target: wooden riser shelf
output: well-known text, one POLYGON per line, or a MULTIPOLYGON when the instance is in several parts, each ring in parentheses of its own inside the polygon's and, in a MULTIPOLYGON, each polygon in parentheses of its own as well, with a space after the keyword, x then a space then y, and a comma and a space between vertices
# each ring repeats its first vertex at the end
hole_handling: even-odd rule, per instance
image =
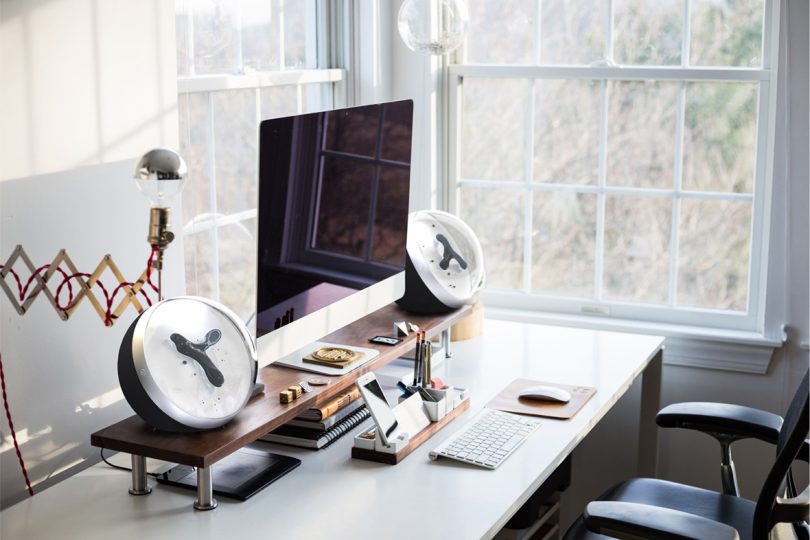
POLYGON ((264 392, 252 398, 235 419, 219 429, 187 434, 169 433, 153 429, 137 416, 133 416, 91 434, 91 444, 94 446, 172 462, 195 467, 208 467, 258 438, 311 408, 321 404, 353 385, 360 375, 378 369, 407 352, 415 346, 416 335, 407 337, 398 345, 390 347, 368 343, 368 339, 376 335, 390 335, 393 321, 406 320, 418 325, 430 337, 438 334, 469 315, 472 308, 466 306, 448 314, 438 315, 417 315, 409 313, 391 304, 322 339, 327 342, 374 348, 380 352, 379 356, 346 375, 337 377, 327 386, 313 388, 313 392, 304 394, 297 400, 288 404, 279 403, 279 392, 314 375, 307 372, 271 365, 259 370, 259 379, 265 386, 264 392))

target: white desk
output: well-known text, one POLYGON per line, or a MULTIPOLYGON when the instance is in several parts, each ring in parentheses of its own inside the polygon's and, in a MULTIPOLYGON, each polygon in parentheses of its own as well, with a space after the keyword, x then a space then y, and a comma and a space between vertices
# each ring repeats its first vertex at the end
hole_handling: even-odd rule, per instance
POLYGON ((191 511, 193 492, 156 484, 151 496, 128 496, 129 474, 99 464, 0 513, 0 536, 4 539, 80 538, 85 540, 117 538, 172 539, 279 538, 301 539, 322 538, 475 538, 492 536, 591 430, 645 369, 642 402, 640 455, 652 454, 640 467, 644 474, 654 473, 655 438, 654 423, 660 386, 661 337, 622 334, 487 320, 482 338, 453 344, 453 356, 441 373, 447 382, 471 388, 472 408, 395 466, 350 459, 351 436, 346 436, 328 449, 316 452, 260 443, 254 445, 303 459, 303 465, 244 503, 219 498, 219 508, 206 512, 191 511), (514 378, 521 376, 547 381, 597 387, 597 393, 573 419, 565 421, 545 419, 540 429, 494 472, 444 460, 429 462, 428 452, 457 429, 514 378))

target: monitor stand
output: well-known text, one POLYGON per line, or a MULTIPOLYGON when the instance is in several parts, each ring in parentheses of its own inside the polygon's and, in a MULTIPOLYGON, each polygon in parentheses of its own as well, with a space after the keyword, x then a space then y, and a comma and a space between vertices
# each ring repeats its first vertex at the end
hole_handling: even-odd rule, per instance
MULTIPOLYGON (((300 465, 301 461, 295 458, 245 447, 218 461, 213 472, 213 495, 236 499, 243 502, 300 465)), ((197 490, 197 476, 193 467, 182 465, 178 465, 157 477, 157 482, 184 488, 197 490)))

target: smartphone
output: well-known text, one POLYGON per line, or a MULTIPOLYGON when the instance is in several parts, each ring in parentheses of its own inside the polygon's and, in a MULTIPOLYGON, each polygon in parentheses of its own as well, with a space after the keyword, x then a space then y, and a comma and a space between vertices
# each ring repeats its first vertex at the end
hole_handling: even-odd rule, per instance
POLYGON ((374 374, 375 373, 366 373, 357 379, 356 384, 377 427, 377 432, 381 440, 385 445, 389 445, 389 441, 393 441, 399 434, 401 429, 392 409, 387 401, 380 385, 374 374))

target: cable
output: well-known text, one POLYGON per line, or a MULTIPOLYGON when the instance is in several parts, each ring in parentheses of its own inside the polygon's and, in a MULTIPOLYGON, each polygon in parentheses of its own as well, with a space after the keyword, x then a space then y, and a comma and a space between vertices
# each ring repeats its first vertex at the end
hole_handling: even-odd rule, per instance
POLYGON ((20 450, 12 420, 7 396, 5 380, 2 362, 2 356, 0 353, 0 385, 2 388, 2 393, 4 406, 15 449, 22 472, 25 480, 26 486, 30 496, 34 495, 26 467, 20 450))
MULTIPOLYGON (((154 284, 151 279, 155 256, 159 250, 158 246, 151 246, 150 256, 147 262, 146 278, 131 282, 125 281, 118 284, 111 294, 100 280, 97 279, 92 283, 100 288, 104 297, 105 310, 104 317, 104 326, 111 326, 117 317, 113 312, 114 300, 120 290, 126 287, 134 288, 136 283, 140 285, 138 290, 144 298, 148 307, 153 304, 147 293, 145 285, 149 286, 153 291, 158 292, 158 288, 154 284)), ((57 266, 56 270, 62 275, 62 280, 57 287, 53 298, 57 309, 66 313, 71 309, 74 299, 72 280, 79 278, 91 278, 91 274, 80 272, 69 275, 61 268, 57 266), (62 291, 66 285, 68 290, 68 300, 66 305, 60 302, 62 291)), ((23 303, 29 288, 41 273, 49 269, 51 264, 45 264, 32 272, 24 285, 19 275, 10 267, 5 272, 12 275, 16 282, 18 291, 19 302, 23 303)), ((4 269, 4 265, 0 265, 0 280, 6 277, 1 273, 4 269)))
MULTIPOLYGON (((116 469, 128 472, 130 472, 133 470, 130 468, 121 466, 114 464, 107 460, 104 454, 104 448, 100 448, 100 456, 103 462, 110 467, 116 469)), ((147 472, 146 474, 151 477, 158 478, 162 476, 161 474, 157 473, 151 473, 147 472)))

